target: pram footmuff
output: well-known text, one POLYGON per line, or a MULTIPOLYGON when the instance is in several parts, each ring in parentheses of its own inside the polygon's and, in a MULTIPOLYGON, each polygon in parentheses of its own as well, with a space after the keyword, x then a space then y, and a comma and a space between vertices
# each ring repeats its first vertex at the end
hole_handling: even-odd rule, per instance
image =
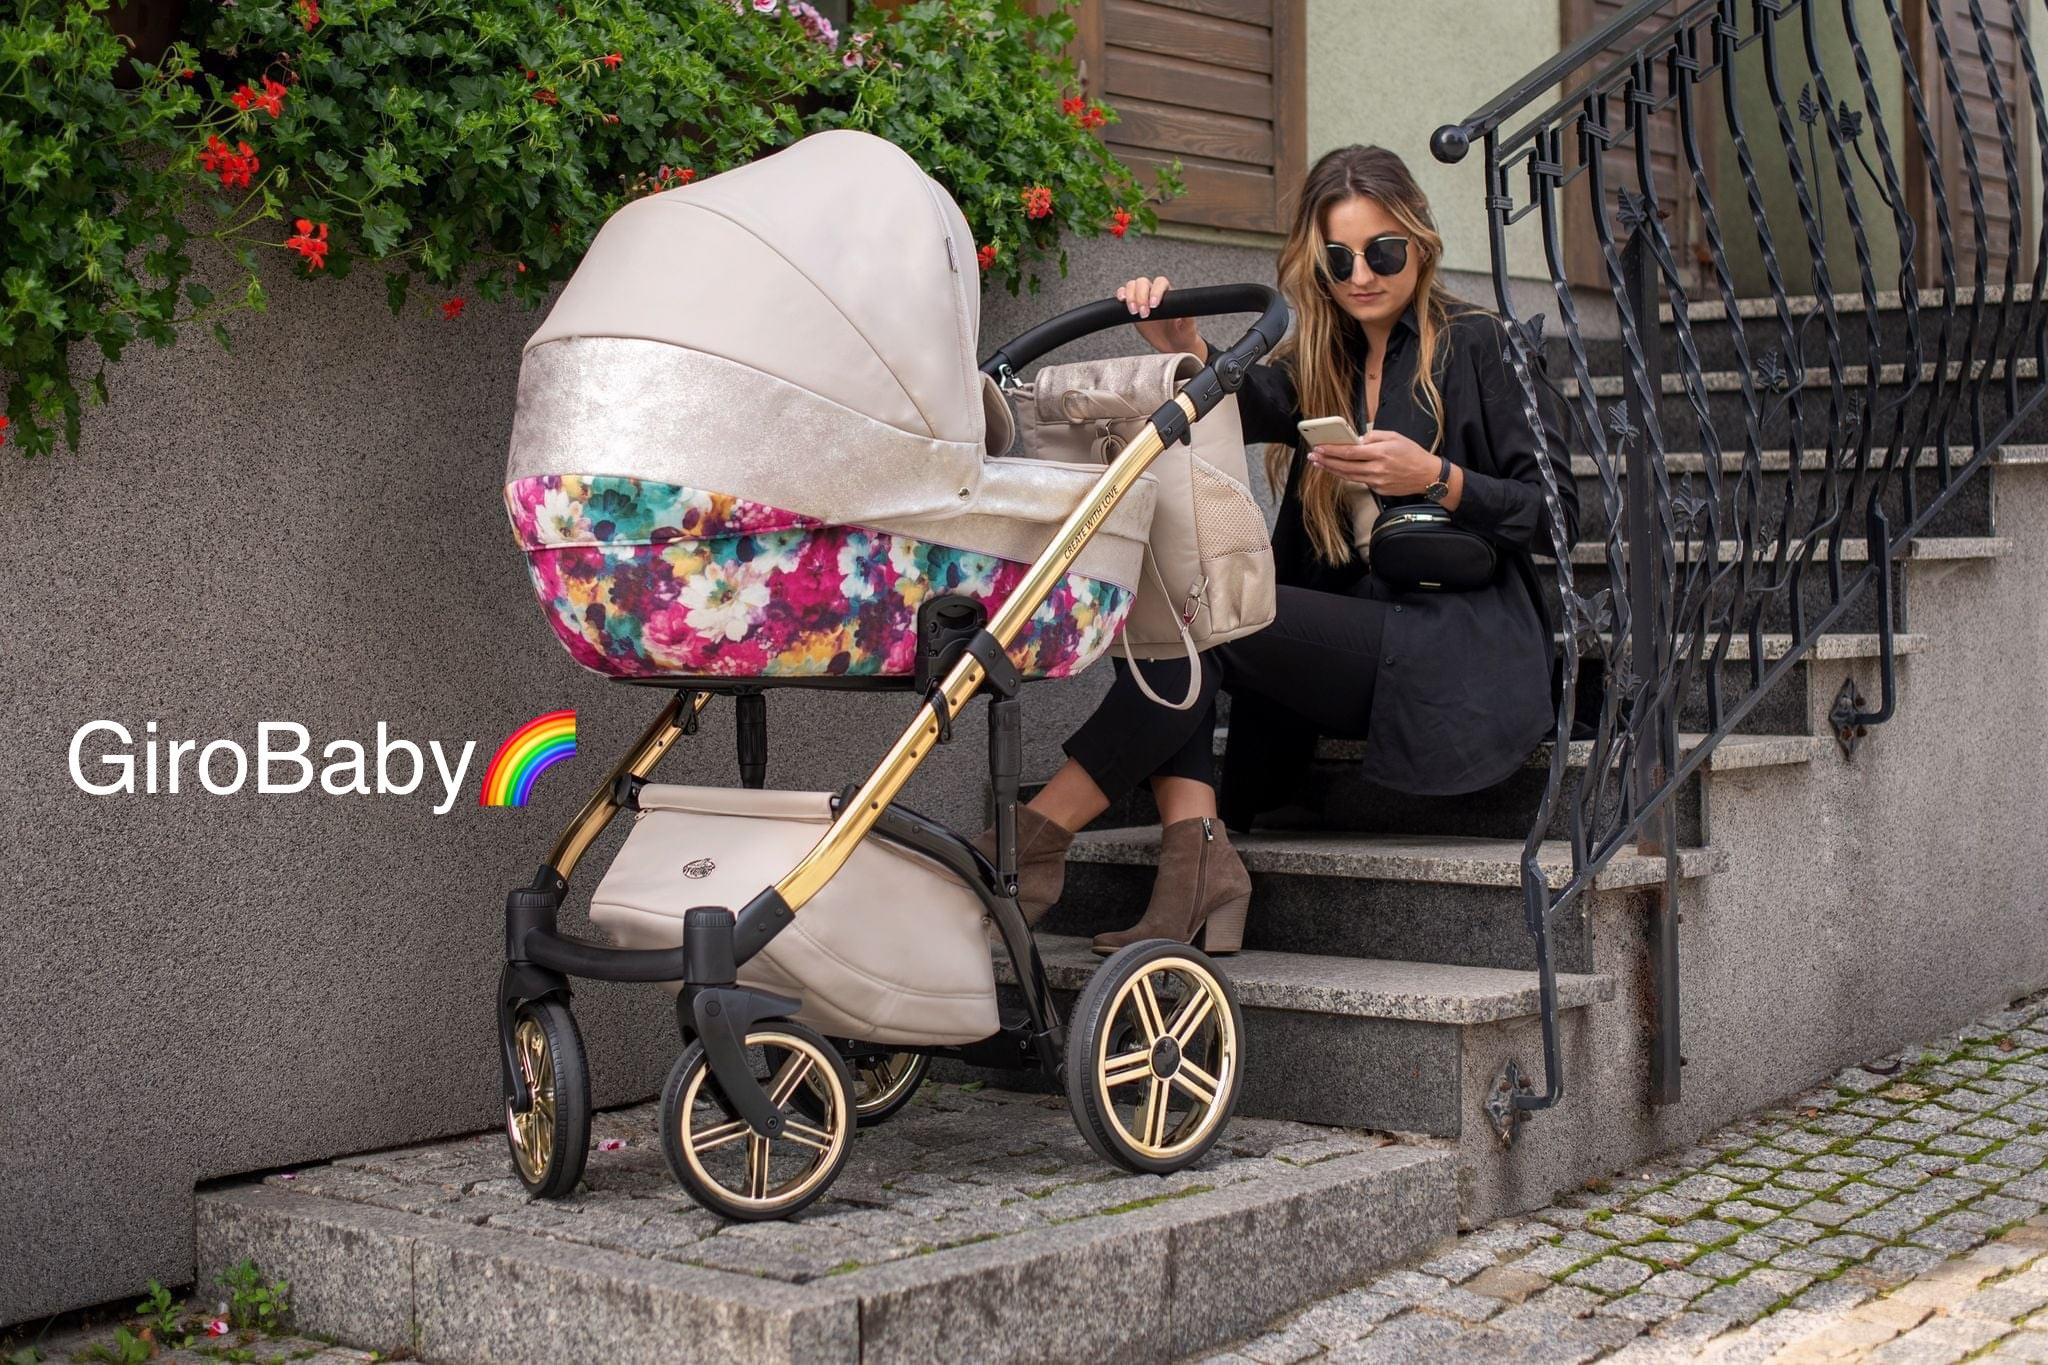
POLYGON ((908 1104, 933 1057, 1043 1070, 1064 1083, 1079 1129, 1099 1153, 1131 1170, 1169 1173, 1200 1159, 1228 1121, 1241 1082, 1243 1019, 1228 979, 1201 951, 1163 939, 1132 945, 1103 962, 1063 1019, 1014 896, 1023 685, 1079 671, 1107 650, 1135 600, 1155 491, 1146 467, 1228 396, 1287 325, 1279 295, 1258 285, 1178 290, 1155 316, 1257 312, 1255 327, 1193 375, 1105 465, 990 457, 1007 442, 1010 415, 995 380, 1071 341, 1129 320, 1114 300, 1075 310, 1036 327, 976 365, 979 276, 967 223, 945 192, 898 149, 866 134, 830 131, 727 174, 629 203, 610 219, 523 354, 504 501, 550 626, 580 664, 605 676, 674 693, 506 906, 506 959, 497 1000, 508 1144, 521 1181, 545 1198, 573 1191, 585 1167, 590 1115, 587 1065, 569 1002, 571 977, 667 983, 684 1047, 662 1093, 661 1138, 672 1171, 702 1204, 735 1219, 786 1217, 822 1195, 845 1160, 854 1131, 908 1104), (915 690, 917 713, 873 773, 835 793, 766 790, 766 691, 785 686, 915 690), (894 799, 971 699, 986 694, 997 857, 894 799), (653 768, 717 696, 736 704, 742 787, 652 784, 653 768), (557 917, 576 866, 610 820, 629 811, 635 823, 590 903, 610 946, 562 934, 557 917), (1015 973, 1017 999, 999 999, 985 925, 992 921, 1015 973))

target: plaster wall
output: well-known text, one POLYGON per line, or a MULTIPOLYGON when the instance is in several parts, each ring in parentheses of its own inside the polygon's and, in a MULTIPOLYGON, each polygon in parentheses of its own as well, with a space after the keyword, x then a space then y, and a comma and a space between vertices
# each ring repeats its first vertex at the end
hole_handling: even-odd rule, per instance
MULTIPOLYGON (((1401 155, 1429 198, 1445 243, 1447 269, 1490 275, 1482 161, 1476 152, 1457 165, 1441 165, 1429 152, 1429 138, 1438 126, 1461 119, 1559 50, 1561 23, 1558 0, 1519 0, 1474 7, 1469 0, 1421 0, 1399 5, 1359 3, 1355 0, 1311 0, 1307 13, 1307 137, 1309 161, 1335 147, 1360 142, 1383 145, 1401 155)), ((1509 269, 1517 276, 1544 275, 1540 253, 1518 242, 1509 269)), ((1491 288, 1475 297, 1491 301, 1491 288)))
MULTIPOLYGON (((1556 1192, 1694 1140, 1723 1122, 1818 1084, 1842 1068, 1940 1034, 2048 985, 2048 709, 2032 681, 2048 669, 2048 467, 1999 468, 1995 496, 1998 533, 2014 542, 2003 559, 1911 564, 1906 594, 1911 630, 1930 637, 1925 651, 1900 659, 1899 710, 1847 760, 1833 749, 1806 766, 1709 773, 1709 841, 1727 857, 1726 869, 1681 887, 1682 1101, 1656 1110, 1645 1103, 1654 983, 1647 966, 1648 897, 1604 895, 1594 901, 1595 969, 1617 975, 1615 1002, 1569 1013, 1564 1034, 1565 1103, 1528 1124, 1512 1153, 1496 1154, 1481 1107, 1490 1084, 1511 1057, 1541 1086, 1541 1043, 1534 1020, 1472 1033, 1467 1042, 1464 1085, 1465 1215, 1472 1222, 1544 1203, 1556 1192)), ((1826 711, 1843 677, 1852 673, 1870 705, 1879 696, 1875 660, 1819 664, 1808 730, 1828 734, 1826 711)))

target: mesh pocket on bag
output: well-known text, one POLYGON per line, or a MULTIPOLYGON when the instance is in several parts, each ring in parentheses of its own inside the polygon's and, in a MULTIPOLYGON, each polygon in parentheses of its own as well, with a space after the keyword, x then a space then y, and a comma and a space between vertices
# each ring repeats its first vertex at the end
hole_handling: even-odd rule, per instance
POLYGON ((1231 476, 1197 457, 1190 457, 1191 491, 1202 558, 1207 561, 1231 555, 1264 550, 1269 542, 1265 518, 1250 490, 1231 476))

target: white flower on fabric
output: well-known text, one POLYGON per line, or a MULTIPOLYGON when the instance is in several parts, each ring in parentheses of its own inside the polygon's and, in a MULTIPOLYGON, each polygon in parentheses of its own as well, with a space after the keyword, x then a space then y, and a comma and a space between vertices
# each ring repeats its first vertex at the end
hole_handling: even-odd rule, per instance
POLYGON ((896 536, 891 538, 888 556, 889 562, 901 579, 922 577, 925 571, 918 558, 919 542, 909 537, 896 536))
POLYGON ((997 573, 1002 561, 990 556, 969 553, 961 555, 955 562, 960 580, 948 590, 971 596, 984 597, 993 593, 997 573))
POLYGON ((593 539, 592 529, 585 515, 584 503, 572 498, 563 488, 549 488, 535 512, 535 533, 542 543, 548 545, 567 545, 587 543, 593 539))
POLYGON ((757 616, 772 598, 768 587, 746 570, 712 562, 682 586, 678 597, 686 609, 685 620, 689 627, 713 638, 722 636, 729 641, 738 641, 748 634, 757 616))
POLYGON ((751 537, 754 553, 750 566, 755 573, 763 575, 792 572, 800 567, 802 551, 810 539, 810 532, 801 530, 759 533, 751 537))
POLYGON ((881 566, 888 556, 878 552, 869 536, 857 532, 849 535, 840 552, 838 566, 842 574, 841 591, 849 601, 862 600, 875 596, 882 583, 881 566))

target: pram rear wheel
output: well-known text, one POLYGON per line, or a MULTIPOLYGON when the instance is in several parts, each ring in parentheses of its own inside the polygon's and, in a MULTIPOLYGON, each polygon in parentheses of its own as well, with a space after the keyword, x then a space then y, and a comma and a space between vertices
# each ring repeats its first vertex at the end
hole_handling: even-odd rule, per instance
POLYGON ((516 1112, 511 1095, 506 1098, 506 1132, 515 1170, 528 1192, 539 1198, 556 1198, 571 1193, 581 1178, 586 1162, 591 1119, 587 1064, 579 1031, 569 1007, 553 999, 522 1004, 513 1020, 513 1052, 533 1100, 527 1112, 516 1112))
POLYGON ((839 1052, 807 1026, 776 1020, 750 1029, 746 1039, 750 1067, 786 1121, 782 1135, 771 1140, 759 1136, 727 1107, 701 1042, 693 1042, 679 1057, 664 1086, 660 1111, 664 1152, 673 1175, 701 1205, 732 1220, 757 1221, 787 1217, 811 1203, 829 1187, 846 1160, 856 1122, 853 1084, 839 1052))
MULTIPOLYGON (((858 1128, 878 1126, 904 1108, 915 1096, 929 1069, 930 1055, 918 1052, 855 1051, 843 1054, 853 1081, 853 1105, 858 1128)), ((824 1081, 815 1078, 799 1093, 798 1104, 816 1119, 820 1114, 824 1081)))
POLYGON ((1077 1126, 1096 1152, 1134 1172, 1169 1174, 1195 1163, 1215 1142, 1233 1110, 1241 1079, 1244 1029, 1241 1011, 1229 980, 1197 949, 1161 938, 1128 945, 1107 959, 1086 984, 1069 1022, 1066 1062, 1066 1091, 1077 1126))

